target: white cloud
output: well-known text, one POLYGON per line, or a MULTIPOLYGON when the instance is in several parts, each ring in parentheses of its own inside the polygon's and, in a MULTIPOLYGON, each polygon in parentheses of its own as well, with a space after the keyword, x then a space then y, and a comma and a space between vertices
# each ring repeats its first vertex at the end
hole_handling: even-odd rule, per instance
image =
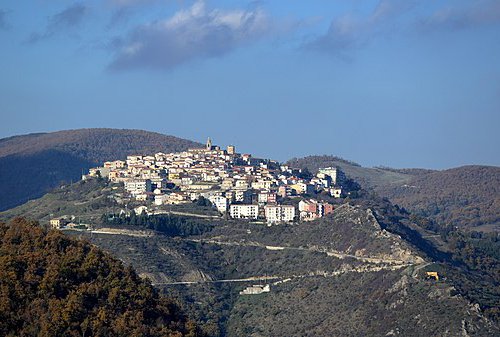
POLYGON ((178 12, 168 19, 150 23, 140 26, 133 30, 125 37, 120 39, 114 44, 115 58, 111 65, 111 69, 122 69, 140 67, 158 68, 169 69, 195 59, 219 57, 228 53, 241 46, 263 37, 270 31, 270 23, 267 15, 262 9, 258 8, 247 10, 236 9, 232 10, 207 9, 204 1, 197 1, 189 8, 178 12))

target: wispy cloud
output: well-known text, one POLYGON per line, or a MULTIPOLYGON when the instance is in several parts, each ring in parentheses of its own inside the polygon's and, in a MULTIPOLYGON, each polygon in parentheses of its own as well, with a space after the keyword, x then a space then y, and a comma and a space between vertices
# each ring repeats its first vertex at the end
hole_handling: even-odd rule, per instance
POLYGON ((448 30, 460 30, 467 29, 490 24, 500 23, 500 1, 496 0, 487 0, 485 1, 477 1, 466 7, 465 6, 461 7, 447 6, 438 10, 428 17, 420 19, 417 24, 419 28, 425 31, 448 30))
POLYGON ((6 20, 7 14, 8 13, 4 10, 0 9, 0 30, 7 30, 9 27, 7 23, 7 18, 6 20))
POLYGON ((137 27, 124 37, 116 40, 113 44, 113 50, 116 56, 109 68, 117 70, 132 68, 154 68, 169 69, 196 59, 220 57, 243 45, 250 43, 266 35, 270 30, 269 18, 261 8, 255 8, 246 10, 238 9, 231 10, 207 9, 203 1, 197 1, 188 9, 179 11, 171 17, 165 20, 153 22, 137 27))
POLYGON ((34 43, 44 39, 51 37, 59 33, 67 31, 73 29, 79 25, 83 20, 88 10, 86 6, 80 3, 76 3, 68 7, 62 11, 50 17, 49 17, 47 25, 44 32, 40 33, 38 32, 32 33, 27 42, 34 43))
POLYGON ((358 17, 348 14, 333 19, 326 33, 302 44, 303 49, 318 51, 343 58, 350 58, 354 49, 366 46, 378 38, 388 36, 395 33, 402 34, 408 33, 413 34, 435 32, 449 30, 462 30, 492 24, 500 24, 500 0, 486 0, 471 2, 459 3, 455 1, 444 1, 435 12, 429 11, 429 3, 414 1, 380 0, 373 10, 366 17, 358 17))
POLYGON ((305 49, 319 51, 342 57, 345 57, 347 52, 352 49, 358 48, 367 44, 382 33, 391 31, 393 25, 397 22, 401 15, 410 9, 415 5, 415 1, 380 0, 368 16, 360 18, 349 14, 333 19, 330 24, 328 31, 324 34, 312 40, 305 42, 302 47, 305 49))

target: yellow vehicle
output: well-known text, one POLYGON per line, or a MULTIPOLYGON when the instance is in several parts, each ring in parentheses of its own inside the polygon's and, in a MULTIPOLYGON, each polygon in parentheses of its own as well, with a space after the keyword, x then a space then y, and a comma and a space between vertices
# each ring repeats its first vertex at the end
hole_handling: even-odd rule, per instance
POLYGON ((426 278, 429 279, 433 278, 434 279, 437 281, 439 281, 439 277, 438 272, 433 271, 429 271, 427 272, 426 273, 426 278))

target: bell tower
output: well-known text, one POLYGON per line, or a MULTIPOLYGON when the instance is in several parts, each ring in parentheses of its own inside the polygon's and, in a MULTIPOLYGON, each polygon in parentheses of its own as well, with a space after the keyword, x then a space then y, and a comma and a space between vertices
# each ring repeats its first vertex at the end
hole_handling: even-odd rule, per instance
POLYGON ((210 138, 211 137, 208 137, 206 145, 206 149, 209 150, 213 149, 212 148, 212 142, 210 138))

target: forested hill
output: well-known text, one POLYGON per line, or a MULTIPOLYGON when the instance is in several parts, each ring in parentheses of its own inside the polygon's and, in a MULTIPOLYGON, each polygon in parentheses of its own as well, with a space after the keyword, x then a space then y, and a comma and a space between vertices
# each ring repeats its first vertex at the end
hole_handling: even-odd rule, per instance
POLYGON ((379 193, 389 198, 395 203, 423 216, 429 217, 440 224, 451 226, 474 228, 489 231, 495 228, 500 229, 500 168, 488 166, 466 166, 447 170, 438 171, 423 175, 412 177, 406 185, 392 185, 380 189, 379 193))
POLYGON ((0 139, 0 191, 4 192, 0 196, 0 211, 14 207, 27 201, 41 196, 51 189, 58 186, 62 182, 68 182, 80 179, 82 169, 86 169, 108 160, 124 159, 127 155, 136 154, 151 154, 157 152, 168 152, 181 151, 191 147, 196 147, 201 145, 188 140, 156 133, 138 130, 96 129, 80 129, 46 133, 41 133, 18 136, 0 139))
POLYGON ((196 325, 187 319, 175 303, 159 295, 149 283, 143 280, 130 268, 125 268, 123 264, 89 243, 69 238, 58 231, 45 231, 37 223, 18 218, 7 224, 0 224, 0 336, 7 336, 194 336, 198 336, 196 325))

